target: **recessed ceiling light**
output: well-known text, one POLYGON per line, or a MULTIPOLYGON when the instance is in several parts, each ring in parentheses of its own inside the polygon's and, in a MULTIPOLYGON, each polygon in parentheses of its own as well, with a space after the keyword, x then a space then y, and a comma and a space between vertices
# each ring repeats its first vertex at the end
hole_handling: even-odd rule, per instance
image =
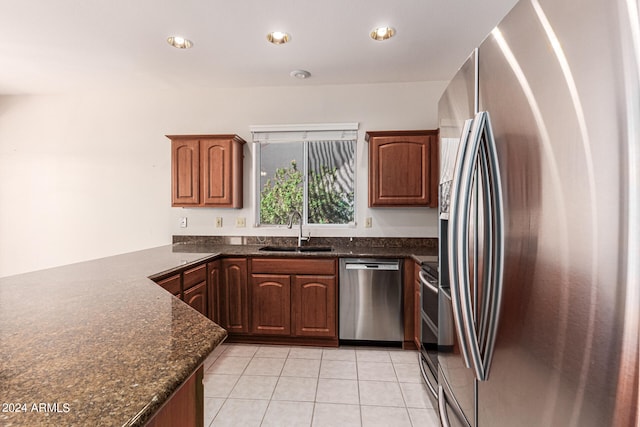
POLYGON ((290 74, 291 77, 294 77, 298 79, 306 79, 310 77, 311 75, 311 73, 305 70, 293 70, 290 74))
POLYGON ((370 34, 371 38, 377 41, 381 41, 386 40, 394 36, 395 34, 395 29, 391 27, 379 27, 374 29, 373 29, 370 34))
POLYGON ((272 43, 275 44, 283 44, 289 42, 291 38, 291 36, 287 33, 285 32, 275 31, 267 34, 267 40, 272 43))
POLYGON ((193 42, 180 36, 172 36, 167 39, 167 42, 172 46, 181 49, 187 49, 192 47, 193 46, 193 42))

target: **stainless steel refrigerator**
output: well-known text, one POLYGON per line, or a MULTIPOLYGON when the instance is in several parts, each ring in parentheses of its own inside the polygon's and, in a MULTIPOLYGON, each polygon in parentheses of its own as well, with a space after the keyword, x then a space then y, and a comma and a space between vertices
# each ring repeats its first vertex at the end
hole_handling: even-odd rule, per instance
POLYGON ((441 150, 440 217, 440 325, 451 325, 454 345, 439 353, 439 414, 443 425, 490 427, 511 426, 638 426, 639 388, 640 238, 640 21, 638 0, 521 0, 473 53, 452 80, 439 102, 441 150))

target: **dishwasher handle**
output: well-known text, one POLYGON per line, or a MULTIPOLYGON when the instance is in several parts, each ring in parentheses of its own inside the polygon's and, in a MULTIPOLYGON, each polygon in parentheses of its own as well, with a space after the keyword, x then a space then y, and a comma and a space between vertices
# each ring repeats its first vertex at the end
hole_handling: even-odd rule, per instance
POLYGON ((365 262, 351 263, 347 262, 345 265, 346 270, 375 270, 396 271, 400 270, 399 262, 381 262, 369 263, 365 262))

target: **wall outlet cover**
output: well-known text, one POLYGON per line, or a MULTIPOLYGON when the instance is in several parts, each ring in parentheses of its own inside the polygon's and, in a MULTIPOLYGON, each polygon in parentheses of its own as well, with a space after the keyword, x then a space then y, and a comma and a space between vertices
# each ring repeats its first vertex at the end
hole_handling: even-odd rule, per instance
POLYGON ((221 228, 223 225, 223 221, 222 217, 216 217, 215 222, 216 229, 217 228, 221 228))
POLYGON ((364 223, 365 228, 371 228, 372 226, 372 217, 366 217, 365 220, 365 225, 364 223))
POLYGON ((179 221, 180 227, 183 228, 187 228, 187 217, 181 217, 179 221))
POLYGON ((236 227, 240 228, 245 227, 246 227, 246 218, 244 217, 237 217, 236 220, 236 227))

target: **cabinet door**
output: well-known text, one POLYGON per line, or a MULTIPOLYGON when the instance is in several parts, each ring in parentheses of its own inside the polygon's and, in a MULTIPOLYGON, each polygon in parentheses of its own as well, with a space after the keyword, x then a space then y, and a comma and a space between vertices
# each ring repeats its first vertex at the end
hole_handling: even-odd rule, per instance
POLYGON ((222 269, 219 284, 219 313, 220 325, 230 333, 245 333, 249 332, 248 316, 247 263, 246 259, 242 258, 230 258, 221 260, 222 269))
POLYGON ((233 189, 232 170, 232 140, 210 139, 204 139, 200 141, 200 153, 202 172, 203 200, 203 205, 224 206, 231 206, 233 201, 232 194, 233 189))
POLYGON ((149 427, 188 426, 203 426, 204 414, 204 397, 203 374, 204 369, 201 365, 178 389, 144 426, 149 427))
POLYGON ((183 300, 188 304, 205 316, 208 316, 207 285, 207 264, 202 264, 184 271, 183 276, 183 300))
POLYGON ((198 140, 177 139, 172 141, 172 206, 191 206, 200 204, 200 153, 198 140))
POLYGON ((203 281, 187 290, 184 293, 184 301, 193 308, 205 316, 208 316, 207 307, 207 282, 203 281))
POLYGON ((291 306, 290 302, 291 288, 291 277, 288 275, 266 274, 251 274, 251 332, 254 334, 265 335, 291 335, 291 306))
POLYGON ((208 284, 208 317, 215 322, 219 323, 219 310, 218 303, 219 299, 218 292, 221 270, 221 264, 220 260, 218 260, 207 263, 208 284))
POLYGON ((369 139, 369 206, 437 206, 437 135, 432 131, 435 135, 425 134, 399 133, 395 135, 388 135, 392 132, 371 132, 369 139))
POLYGON ((161 286, 166 290, 181 299, 181 274, 177 274, 159 281, 156 283, 161 286))
POLYGON ((336 315, 337 305, 336 280, 335 276, 319 275, 295 275, 292 294, 293 298, 292 310, 294 321, 294 335, 299 336, 324 337, 337 337, 337 328, 336 315))

